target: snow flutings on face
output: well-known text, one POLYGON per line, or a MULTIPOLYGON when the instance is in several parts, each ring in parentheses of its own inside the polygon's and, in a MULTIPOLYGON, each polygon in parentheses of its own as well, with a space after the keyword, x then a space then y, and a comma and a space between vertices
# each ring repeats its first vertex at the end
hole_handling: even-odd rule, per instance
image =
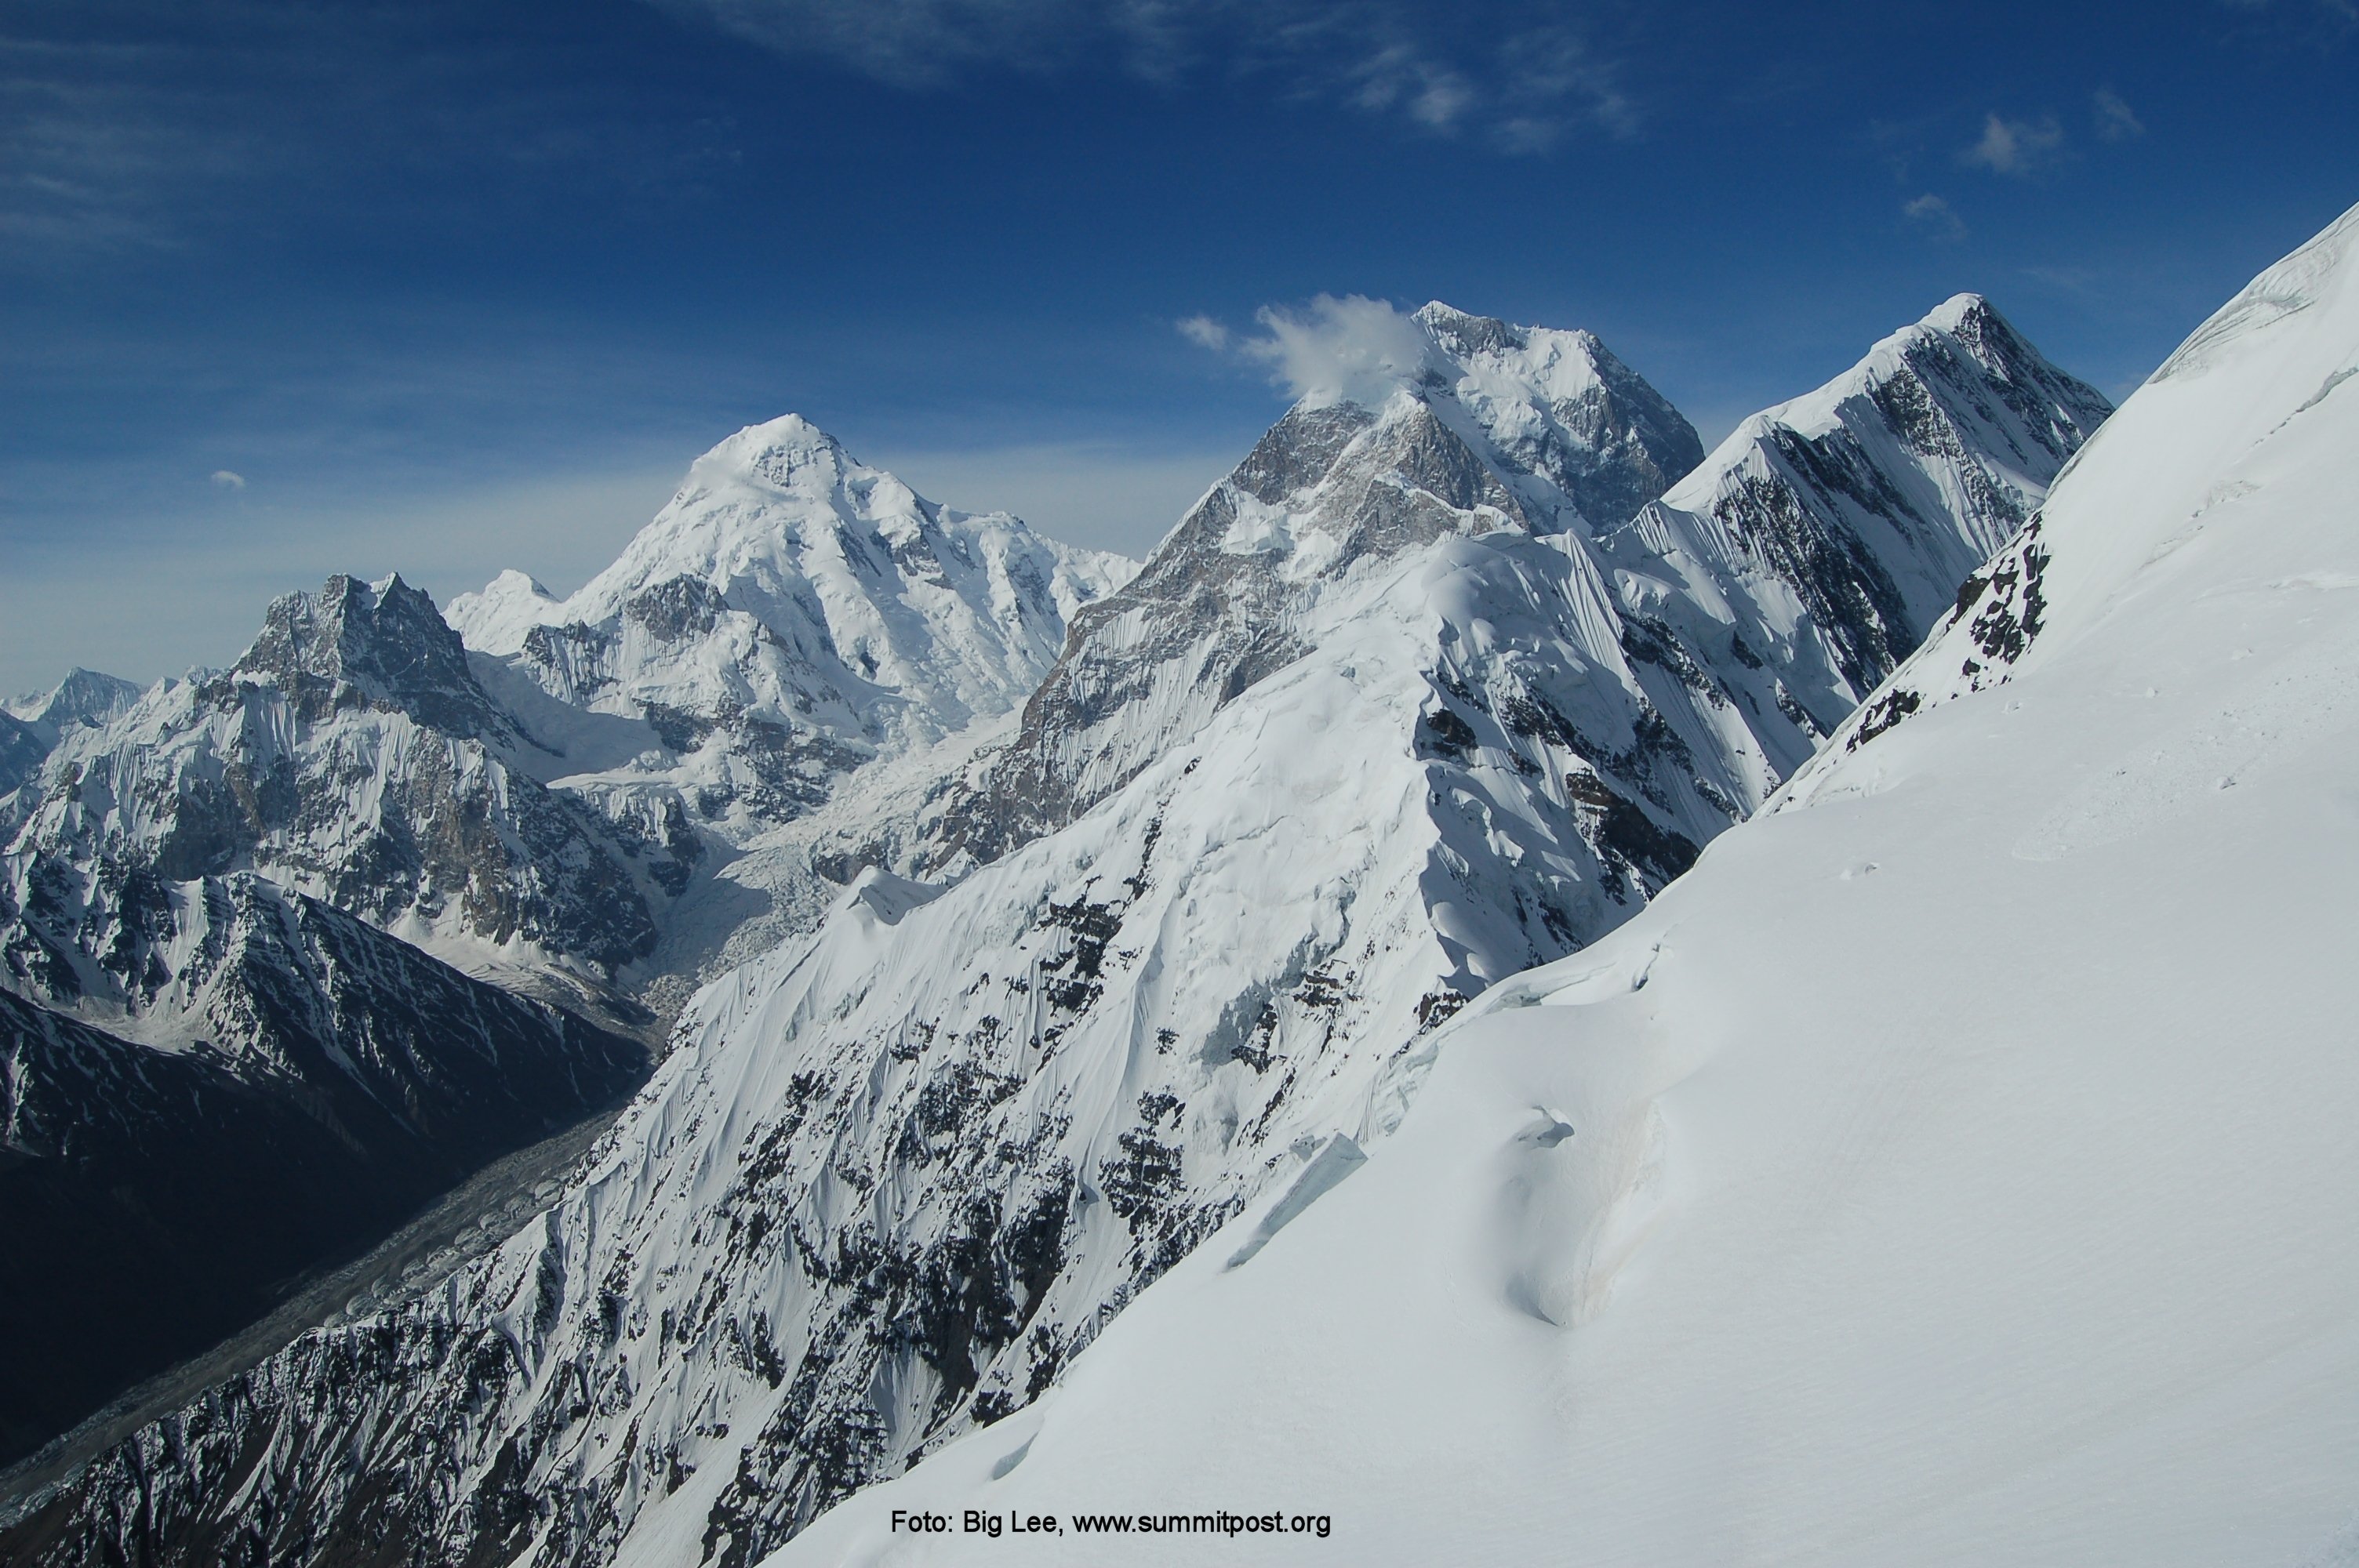
POLYGON ((1353 295, 1339 298, 1322 294, 1312 300, 1307 315, 1266 306, 1256 317, 1268 335, 1242 341, 1241 351, 1271 366, 1274 380, 1317 406, 1350 401, 1372 407, 1379 406, 1397 388, 1415 381, 1430 351, 1427 338, 1415 319, 1386 302, 1353 295))
POLYGON ((2036 121, 2008 120, 1993 112, 1987 116, 1983 135, 1978 142, 1960 155, 1962 162, 2005 175, 2024 176, 2036 172, 2060 152, 2064 143, 2064 133, 2052 114, 2036 121))

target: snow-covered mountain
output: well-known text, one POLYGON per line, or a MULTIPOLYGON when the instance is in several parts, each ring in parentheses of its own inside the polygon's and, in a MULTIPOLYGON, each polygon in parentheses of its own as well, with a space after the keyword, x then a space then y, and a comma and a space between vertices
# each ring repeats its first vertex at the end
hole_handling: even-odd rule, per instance
POLYGON ((665 754, 640 757, 603 782, 675 791, 700 818, 746 828, 793 816, 823 801, 847 769, 933 741, 1022 702, 1057 656, 1074 612, 1126 579, 1134 565, 1122 557, 1049 541, 1007 514, 967 514, 927 502, 893 475, 854 461, 832 438, 794 415, 740 430, 697 460, 676 495, 614 563, 562 601, 517 571, 451 603, 449 618, 471 648, 503 660, 561 703, 647 721, 660 738, 665 754))
POLYGON ((1428 357, 1363 400, 1299 405, 1169 538, 1133 584, 1087 611, 1005 752, 981 760, 929 828, 935 851, 972 870, 947 890, 870 869, 820 932, 707 988, 683 1019, 679 1048, 564 1196, 533 1227, 424 1301, 301 1342, 99 1463, 21 1528, 52 1563, 98 1562, 136 1532, 168 1554, 199 1540, 278 1560, 322 1562, 363 1539, 409 1562, 754 1561, 844 1494, 1039 1396, 1136 1292, 1271 1188, 1334 1181, 1397 1121, 1439 1025, 1491 983, 1603 936, 1773 792, 1940 610, 1884 589, 1930 575, 1925 524, 1961 561, 2005 509, 2026 515, 2104 404, 2043 364, 1979 302, 1958 302, 1891 342, 1818 401, 1841 416, 1762 424, 1725 463, 1851 438, 1863 464, 1838 485, 1764 459, 1763 514, 1636 512, 1697 443, 1661 401, 1586 335, 1538 332, 1431 307, 1418 317, 1428 357), (1865 604, 1880 615, 1881 653, 1817 607, 1865 604), (1917 506, 1907 517, 1846 509, 1876 484, 1917 506), (1647 560, 1645 539, 1719 530, 1647 560), (399 1472, 399 1488, 355 1488, 355 1473, 399 1472), (1878 392, 1913 422, 1877 423, 1878 392))
POLYGON ((140 941, 122 947, 133 968, 168 976, 173 1044, 132 1043, 0 988, 0 1206, 9 1241, 0 1251, 0 1342, 19 1347, 0 1375, 0 1463, 16 1458, 125 1388, 258 1318, 305 1270, 375 1241, 425 1200, 485 1162, 618 1101, 646 1077, 646 1052, 632 1041, 481 983, 342 913, 245 873, 133 892, 140 941))
POLYGON ((2037 527, 1970 579, 1945 625, 1760 816, 1718 841, 1691 874, 1606 942, 1498 988, 1418 1052, 1432 1071, 1401 1130, 1336 1182, 1315 1161, 1144 1293, 1046 1399, 828 1515, 775 1564, 1107 1562, 1078 1518, 1122 1510, 1124 1563, 1987 1563, 2342 1564, 2359 1544, 2359 1067, 2348 937, 2359 850, 2350 782, 2359 753, 2359 208, 2214 315, 2109 421, 2054 486, 2037 527), (1059 1519, 1064 1533, 964 1534, 965 1509, 1059 1519), (891 1532, 893 1509, 947 1516, 947 1536, 891 1532))
POLYGON ((141 691, 135 684, 103 673, 75 667, 54 688, 24 695, 0 705, 0 712, 31 726, 52 746, 66 730, 74 727, 101 727, 136 702, 141 691))
MULTIPOLYGON (((76 727, 101 727, 129 707, 140 696, 137 687, 118 677, 76 667, 54 688, 24 695, 0 705, 0 798, 38 775, 41 763, 67 731, 76 727)), ((0 822, 6 818, 5 807, 0 806, 0 822)))
POLYGON ((1317 645, 1332 591, 1358 582, 1368 563, 1410 553, 1444 535, 1518 532, 1561 541, 1570 645, 1626 693, 1586 731, 1508 703, 1599 770, 1620 797, 1648 794, 1663 827, 1692 846, 1752 807, 1947 609, 1959 579, 2021 524, 2059 468, 2108 411, 2103 395, 2047 364, 1984 299, 1962 294, 1877 346, 1857 367, 1817 392, 1749 418, 1705 461, 1687 423, 1591 334, 1517 328, 1430 304, 1414 318, 1426 351, 1379 406, 1312 397, 1297 406, 1181 524, 1135 580, 1078 617, 1071 645, 1026 708, 1021 732, 979 788, 954 801, 935 830, 934 864, 985 859, 1078 816, 1259 679, 1317 645), (1734 705, 1734 719, 1707 712, 1671 733, 1635 732, 1632 718, 1734 705))
POLYGON ((425 596, 395 579, 374 586, 338 577, 317 595, 291 594, 271 605, 260 635, 229 672, 160 685, 103 728, 70 730, 16 803, 21 819, 5 854, 5 983, 50 1005, 78 1007, 97 1021, 147 1015, 173 988, 169 932, 146 928, 157 885, 251 871, 479 968, 576 972, 581 996, 653 947, 657 909, 684 883, 699 846, 679 814, 607 815, 535 778, 560 762, 474 680, 459 641, 425 596))

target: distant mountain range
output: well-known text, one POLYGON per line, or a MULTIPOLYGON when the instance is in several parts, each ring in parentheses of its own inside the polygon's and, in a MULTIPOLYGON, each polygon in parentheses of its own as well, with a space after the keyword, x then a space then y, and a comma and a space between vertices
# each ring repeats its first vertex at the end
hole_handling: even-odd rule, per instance
POLYGON ((612 1030, 665 1039, 670 1054, 551 1207, 496 1252, 391 1312, 310 1335, 98 1459, 0 1535, 4 1563, 756 1561, 846 1495, 1038 1399, 1140 1291, 1269 1193, 1335 1181, 1400 1123, 1449 1019, 1505 979, 1598 942, 1772 797, 1946 615, 2110 410, 1973 296, 1959 296, 1818 392, 1753 417, 1708 456, 1683 417, 1590 334, 1519 327, 1431 304, 1413 318, 1424 357, 1375 393, 1298 403, 1140 567, 933 505, 791 416, 716 447, 617 564, 562 601, 513 572, 441 614, 397 579, 283 599, 233 671, 166 685, 55 737, 6 802, 5 986, 46 1132, 10 1142, 27 1169, 116 1184, 94 1141, 122 1074, 163 1062, 140 1116, 225 1137, 212 1064, 270 1063, 266 1122, 289 1169, 321 1162, 353 1090, 399 1113, 347 1141, 430 1148, 450 1172, 617 1090, 628 1077, 612 1030), (295 1000, 271 1012, 221 979, 230 951, 295 1000), (429 1031, 453 1065, 382 1042, 458 1010, 470 1028, 429 1031))

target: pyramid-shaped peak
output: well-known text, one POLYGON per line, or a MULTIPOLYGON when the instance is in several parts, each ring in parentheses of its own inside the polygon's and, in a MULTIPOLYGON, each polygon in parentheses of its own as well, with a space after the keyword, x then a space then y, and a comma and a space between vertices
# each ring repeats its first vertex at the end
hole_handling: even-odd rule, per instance
POLYGON ((1970 291, 1954 294, 1921 319, 1919 325, 1954 333, 1972 325, 1997 319, 1997 313, 1984 295, 1970 291))
POLYGON ((724 479, 780 491, 831 487, 848 471, 861 467, 835 438, 799 414, 789 413, 773 419, 744 427, 709 450, 691 467, 692 479, 707 482, 724 479))
POLYGON ((1521 351, 1529 346, 1530 330, 1496 318, 1464 311, 1435 299, 1415 312, 1415 317, 1444 349, 1459 356, 1521 351))

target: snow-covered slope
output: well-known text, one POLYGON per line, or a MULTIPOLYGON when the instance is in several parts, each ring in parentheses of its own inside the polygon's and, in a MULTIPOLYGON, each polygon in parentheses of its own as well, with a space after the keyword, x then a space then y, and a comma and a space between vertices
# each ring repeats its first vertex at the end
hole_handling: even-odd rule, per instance
MULTIPOLYGON (((166 1542, 231 1540, 278 1560, 318 1561, 366 1539, 414 1559, 600 1563, 627 1546, 670 1560, 746 1563, 845 1493, 1035 1398, 1143 1285, 1272 1187, 1334 1175, 1397 1121, 1437 1025, 1501 976, 1601 937, 1775 788, 1843 709, 1813 720, 1785 677, 1831 706, 1829 641, 1774 555, 1723 551, 1724 578, 1688 561, 1607 569, 1614 528, 1586 509, 1639 498, 1664 472, 1638 419, 1601 427, 1558 416, 1548 376, 1644 388, 1592 346, 1582 369, 1549 357, 1579 340, 1428 310, 1436 363, 1364 404, 1299 406, 1167 542, 1134 589, 1082 617, 1058 677, 1119 665, 1142 624, 1177 640, 1088 708, 1067 774, 1095 805, 941 890, 871 871, 821 932, 710 987, 683 1021, 679 1049, 572 1189, 537 1226, 426 1302, 307 1340, 101 1463, 28 1529, 58 1530, 54 1562, 99 1561, 132 1519, 166 1542), (1292 652, 1256 665, 1255 607, 1278 613, 1292 652), (354 1490, 355 1454, 405 1474, 398 1490, 354 1490), (256 1444, 267 1453, 266 1486, 243 1484, 256 1444), (1202 701, 1172 665, 1201 671, 1202 701)), ((1837 600, 1851 590, 1838 553, 1816 584, 1837 600)), ((1875 545, 1905 565, 1908 534, 1875 545)))
POLYGON ((2359 882, 2359 209, 2214 316, 2100 432, 2049 497, 2036 539, 1995 559, 1941 632, 1767 813, 1715 843, 1693 872, 1606 943, 1499 987, 1422 1053, 1437 1061, 1401 1130, 1308 1205, 1273 1194, 1139 1298, 1044 1400, 832 1512, 776 1563, 1103 1563, 1109 1543, 1076 1532, 1080 1514, 1235 1515, 1233 1537, 1132 1532, 1124 1563, 1988 1563, 2339 1564, 2359 1551, 2359 1110, 2349 891, 2359 882), (1063 1534, 962 1534, 965 1509, 1059 1519, 1063 1534), (946 1536, 892 1533, 893 1509, 946 1516, 946 1536))
POLYGON ((119 715, 139 697, 140 690, 135 684, 103 673, 75 667, 55 687, 45 691, 25 694, 0 706, 0 711, 32 726, 52 744, 66 730, 76 726, 99 727, 119 715))
POLYGON ((562 601, 517 571, 452 602, 448 615, 471 649, 506 661, 562 703, 648 721, 672 756, 646 758, 636 770, 682 792, 700 816, 746 825, 792 816, 823 800, 844 770, 948 735, 1022 702, 1058 654, 1071 616, 1128 576, 1132 562, 1046 539, 1006 514, 971 515, 929 503, 891 474, 858 463, 830 436, 793 415, 741 430, 696 461, 675 497, 614 564, 562 601))

